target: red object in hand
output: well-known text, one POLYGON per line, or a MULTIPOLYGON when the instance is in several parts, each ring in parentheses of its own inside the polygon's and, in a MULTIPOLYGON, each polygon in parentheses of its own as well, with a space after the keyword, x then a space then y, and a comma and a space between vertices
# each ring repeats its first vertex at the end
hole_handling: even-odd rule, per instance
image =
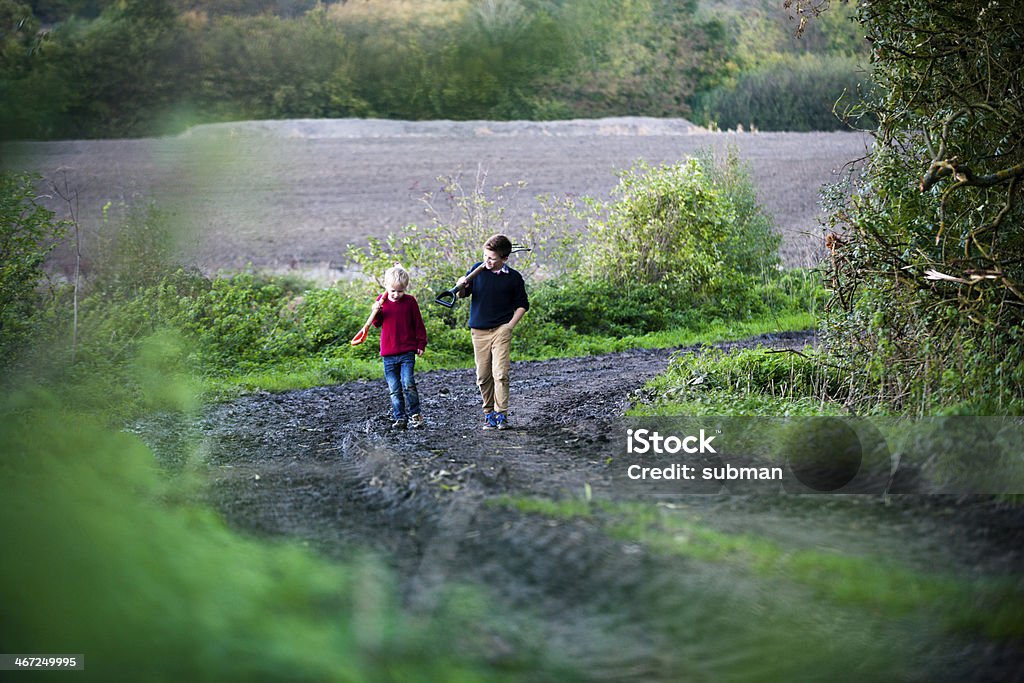
MULTIPOLYGON (((362 343, 366 340, 370 326, 380 309, 374 307, 371 311, 370 315, 363 327, 358 331, 351 341, 350 344, 354 346, 362 343)), ((386 293, 385 293, 378 296, 374 303, 380 302, 386 293)))
POLYGON ((358 345, 365 341, 367 337, 369 329, 369 325, 366 325, 360 329, 353 338, 350 343, 352 345, 358 345))

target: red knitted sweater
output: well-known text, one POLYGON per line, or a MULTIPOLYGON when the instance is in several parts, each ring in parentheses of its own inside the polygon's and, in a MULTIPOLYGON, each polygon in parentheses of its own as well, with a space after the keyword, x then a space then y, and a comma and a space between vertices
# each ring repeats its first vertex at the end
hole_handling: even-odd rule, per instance
POLYGON ((382 308, 373 321, 374 326, 381 327, 380 344, 380 356, 387 356, 425 349, 428 340, 417 301, 413 296, 407 294, 397 301, 391 301, 384 295, 382 308))

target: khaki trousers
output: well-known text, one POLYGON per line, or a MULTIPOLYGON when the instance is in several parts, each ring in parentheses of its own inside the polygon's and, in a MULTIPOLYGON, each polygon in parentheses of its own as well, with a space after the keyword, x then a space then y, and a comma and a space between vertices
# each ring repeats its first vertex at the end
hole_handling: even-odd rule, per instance
POLYGON ((493 412, 507 413, 509 400, 509 384, 510 350, 512 330, 507 324, 495 328, 487 329, 471 329, 478 386, 481 393, 483 412, 493 412))

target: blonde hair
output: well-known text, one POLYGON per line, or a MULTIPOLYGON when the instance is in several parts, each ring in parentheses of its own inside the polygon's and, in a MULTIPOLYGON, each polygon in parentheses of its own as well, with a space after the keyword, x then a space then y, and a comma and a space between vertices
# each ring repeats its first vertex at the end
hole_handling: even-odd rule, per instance
POLYGON ((410 280, 410 274, 399 263, 395 263, 393 267, 388 269, 384 275, 384 281, 385 287, 392 285, 400 285, 404 287, 408 287, 410 280))

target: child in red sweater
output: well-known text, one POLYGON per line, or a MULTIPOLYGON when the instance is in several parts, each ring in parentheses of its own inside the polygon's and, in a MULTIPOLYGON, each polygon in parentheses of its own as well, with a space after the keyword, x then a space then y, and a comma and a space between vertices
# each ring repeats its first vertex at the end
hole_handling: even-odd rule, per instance
POLYGON ((397 264, 386 271, 384 278, 386 293, 375 302, 372 310, 375 314, 373 325, 381 328, 380 351, 384 366, 384 373, 389 389, 393 412, 393 428, 398 429, 423 427, 424 420, 420 412, 420 403, 414 375, 415 358, 423 354, 428 341, 417 300, 406 292, 410 278, 409 273, 397 264))

